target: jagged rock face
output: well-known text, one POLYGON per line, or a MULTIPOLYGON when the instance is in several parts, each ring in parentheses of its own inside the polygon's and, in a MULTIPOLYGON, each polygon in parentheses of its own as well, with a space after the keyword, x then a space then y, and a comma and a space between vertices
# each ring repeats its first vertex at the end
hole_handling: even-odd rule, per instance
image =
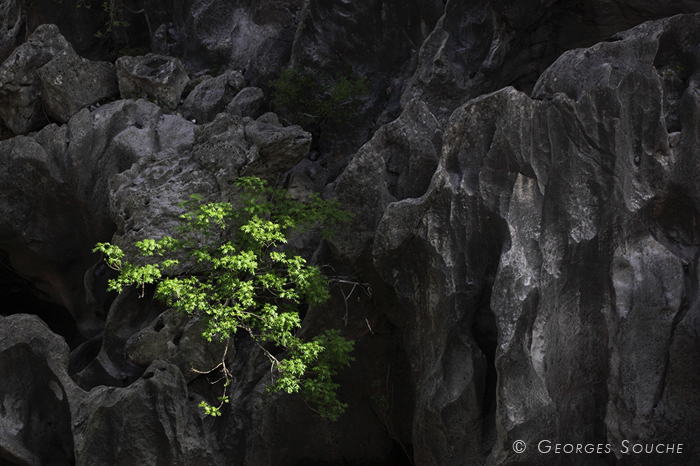
POLYGON ((245 80, 243 76, 240 72, 228 71, 217 77, 211 78, 204 81, 195 87, 186 98, 183 105, 183 110, 189 117, 194 118, 196 122, 205 123, 212 121, 219 113, 223 112, 226 107, 237 93, 241 89, 245 86, 245 80))
POLYGON ((257 87, 247 87, 239 91, 226 107, 226 112, 232 115, 242 117, 248 116, 255 119, 261 116, 264 112, 264 95, 263 90, 257 87))
POLYGON ((589 1, 571 0, 532 1, 512 0, 483 0, 472 2, 446 1, 444 14, 420 48, 415 71, 407 81, 400 97, 403 105, 416 97, 427 101, 440 122, 445 122, 453 110, 471 98, 510 85, 529 93, 540 74, 563 52, 578 47, 587 47, 614 34, 647 20, 700 11, 700 2, 670 2, 602 0, 589 1))
POLYGON ((110 97, 117 95, 118 87, 115 66, 108 62, 94 62, 80 57, 70 48, 62 51, 48 63, 37 70, 41 85, 41 91, 43 107, 47 114, 60 123, 65 123, 80 110, 110 97))
POLYGON ((179 135, 179 139, 160 139, 158 143, 148 131, 134 129, 133 141, 148 152, 129 169, 113 177, 110 182, 110 208, 117 227, 114 241, 131 254, 135 252, 134 243, 145 238, 159 238, 165 235, 172 235, 184 210, 179 204, 193 194, 200 194, 210 201, 229 201, 235 199, 236 189, 233 183, 239 176, 256 175, 264 178, 273 173, 282 173, 290 169, 307 155, 312 137, 298 126, 281 127, 274 114, 263 115, 257 120, 235 118, 223 112, 210 124, 197 126, 179 117, 167 116, 160 121, 156 131, 161 128, 165 134, 179 135))
POLYGON ((181 40, 175 47, 180 50, 184 60, 194 68, 225 64, 230 69, 246 70, 255 61, 257 79, 252 79, 254 85, 266 84, 269 72, 261 71, 269 67, 279 70, 288 59, 291 42, 286 30, 295 23, 295 17, 300 7, 300 2, 293 0, 267 0, 255 2, 237 0, 232 2, 218 2, 196 1, 183 3, 178 10, 175 23, 181 40))
POLYGON ((0 61, 4 61, 21 42, 20 34, 25 23, 24 3, 20 0, 5 1, 0 8, 0 26, 1 30, 5 31, 0 39, 0 61))
POLYGON ((76 405, 84 394, 67 374, 68 347, 62 338, 52 333, 40 319, 34 316, 18 315, 7 317, 0 316, 0 369, 3 375, 0 381, 0 460, 13 464, 41 465, 46 464, 65 465, 74 464, 74 446, 71 421, 76 405))
POLYGON ((36 30, 24 44, 20 45, 0 67, 0 118, 8 128, 16 134, 23 134, 40 127, 42 123, 46 123, 46 117, 41 111, 41 83, 37 70, 53 59, 59 52, 71 46, 60 33, 55 25, 43 25, 36 30))
MULTIPOLYGON (((698 108, 695 59, 700 23, 698 16, 681 16, 655 23, 647 23, 593 47, 565 53, 539 80, 531 97, 509 88, 475 99, 455 111, 446 126, 441 160, 425 195, 388 203, 388 162, 379 157, 387 145, 376 147, 377 137, 360 151, 337 187, 339 197, 366 195, 354 205, 386 206, 369 243, 375 269, 393 286, 407 313, 405 344, 416 385, 416 410, 412 433, 417 464, 458 464, 487 461, 491 464, 551 464, 552 459, 532 448, 541 439, 612 445, 618 452, 617 464, 666 464, 662 454, 642 459, 619 454, 622 441, 687 444, 688 450, 673 461, 691 465, 700 453, 691 446, 697 434, 697 403, 689 401, 697 386, 700 343, 695 322, 700 308, 696 295, 698 192, 693 174, 698 171, 695 139, 698 108), (525 440, 531 448, 519 456, 510 449, 514 440, 525 440), (369 167, 368 158, 376 159, 375 170, 355 171, 355 165, 369 167), (351 191, 357 185, 381 186, 374 189, 351 191), (499 382, 488 375, 494 363, 499 382)), ((342 236, 334 245, 341 253, 369 250, 342 236)), ((365 215, 356 228, 370 238, 365 215)), ((592 464, 583 457, 573 464, 592 464)))
POLYGON ((178 368, 164 361, 158 361, 150 365, 142 377, 127 388, 121 389, 102 386, 92 390, 82 403, 76 417, 75 439, 76 445, 76 463, 83 465, 121 464, 185 465, 205 462, 209 464, 222 464, 223 458, 214 451, 216 443, 214 431, 209 426, 213 423, 212 419, 201 419, 187 397, 187 387, 184 379, 178 368))
MULTIPOLYGON (((22 275, 33 280, 43 296, 70 310, 83 334, 93 336, 104 326, 96 316, 105 313, 101 303, 86 301, 85 272, 98 258, 90 251, 96 242, 109 240, 114 230, 114 224, 110 218, 108 196, 108 180, 114 174, 124 171, 149 150, 140 134, 154 134, 162 115, 159 108, 146 101, 119 101, 102 107, 91 113, 85 108, 63 126, 49 125, 31 137, 18 137, 0 142, 0 162, 5 169, 0 174, 0 187, 3 201, 0 205, 0 242, 10 253, 11 264, 22 275)), ((160 131, 164 139, 177 140, 178 134, 167 135, 160 131)))
POLYGON ((130 98, 149 97, 153 99, 160 105, 167 109, 174 110, 179 104, 182 93, 189 80, 187 73, 177 58, 153 54, 147 54, 146 56, 132 57, 125 56, 120 58, 115 62, 121 98, 130 98))

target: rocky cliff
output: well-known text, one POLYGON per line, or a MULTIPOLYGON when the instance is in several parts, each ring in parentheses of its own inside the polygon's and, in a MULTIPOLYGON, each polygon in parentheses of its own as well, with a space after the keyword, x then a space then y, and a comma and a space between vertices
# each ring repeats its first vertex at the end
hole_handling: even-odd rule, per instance
POLYGON ((99 3, 10 0, 0 6, 0 135, 0 465, 555 465, 694 465, 700 463, 700 280, 700 13, 700 1, 548 0, 380 0, 148 1, 122 5, 123 25, 109 29, 99 3), (107 280, 115 275, 92 250, 97 241, 113 241, 129 252, 136 240, 170 234, 178 222, 179 202, 195 192, 210 200, 230 201, 237 196, 233 181, 244 175, 259 175, 301 199, 313 192, 335 197, 356 216, 328 242, 309 234, 294 244, 306 258, 333 271, 329 303, 306 310, 302 333, 337 327, 355 343, 354 362, 337 377, 347 412, 334 424, 317 417, 298 396, 268 393, 269 365, 266 356, 244 334, 235 337, 227 361, 234 378, 222 417, 206 417, 198 405, 221 394, 219 377, 190 370, 215 366, 223 348, 206 344, 196 318, 183 317, 151 298, 154 290, 107 292, 107 280), (286 68, 338 80, 344 75, 366 78, 361 110, 340 125, 306 128, 290 124, 283 110, 273 113, 271 82, 286 68))

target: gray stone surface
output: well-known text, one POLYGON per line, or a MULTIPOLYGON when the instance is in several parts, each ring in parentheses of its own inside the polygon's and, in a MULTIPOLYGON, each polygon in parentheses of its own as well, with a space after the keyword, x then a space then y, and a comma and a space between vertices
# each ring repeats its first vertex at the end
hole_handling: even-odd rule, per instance
POLYGON ((220 364, 226 354, 228 360, 232 359, 233 353, 227 353, 225 342, 210 343, 201 335, 204 329, 199 318, 192 318, 171 309, 162 314, 147 327, 130 337, 126 344, 124 352, 128 360, 142 367, 148 367, 153 361, 164 360, 176 365, 188 383, 203 374, 211 371, 220 364))
MULTIPOLYGON (((333 246, 351 256, 370 247, 374 268, 395 290, 407 317, 405 343, 416 386, 413 444, 416 464, 461 464, 465 461, 495 464, 552 464, 533 447, 518 456, 510 449, 514 440, 525 440, 530 447, 543 438, 610 444, 619 456, 616 464, 664 464, 660 455, 642 460, 619 454, 623 440, 646 443, 673 442, 691 444, 698 431, 685 421, 699 412, 694 408, 679 409, 697 382, 695 365, 700 349, 694 323, 699 307, 693 290, 696 282, 698 190, 688 174, 698 169, 694 146, 685 139, 697 119, 697 97, 691 86, 697 70, 678 64, 680 50, 694 50, 700 28, 699 17, 684 16, 640 26, 593 47, 567 52, 540 78, 531 97, 509 88, 473 100, 453 112, 444 134, 442 155, 427 192, 420 197, 387 202, 388 189, 368 187, 388 185, 380 154, 388 149, 371 141, 358 153, 335 190, 344 199, 365 195, 358 205, 384 207, 378 223, 366 224, 369 212, 357 217, 351 230, 363 232, 364 241, 341 235, 333 246), (667 376, 685 370, 687 378, 667 376), (678 347, 690 352, 680 357, 678 347)), ((698 452, 692 447, 673 461, 691 465, 698 452)), ((583 458, 573 464, 590 464, 583 458)))
POLYGON ((131 98, 148 97, 153 99, 160 105, 170 110, 174 109, 179 105, 182 92, 189 81, 187 73, 178 59, 150 53, 144 56, 134 57, 123 56, 115 62, 120 93, 122 98, 131 98))
POLYGON ((0 118, 7 127, 16 134, 24 134, 48 123, 47 119, 41 108, 41 86, 37 70, 54 58, 57 54, 65 49, 69 49, 70 45, 60 33, 56 25, 42 25, 21 45, 0 65, 0 118))
POLYGON ((253 175, 270 179, 275 174, 283 173, 297 163, 308 154, 312 141, 311 135, 298 126, 283 127, 274 113, 266 113, 254 121, 248 122, 245 126, 245 138, 258 149, 253 159, 249 161, 243 172, 246 175, 253 175))
POLYGON ((223 464, 223 459, 213 451, 216 444, 212 419, 202 419, 195 402, 189 400, 186 382, 177 367, 163 361, 157 361, 150 365, 141 378, 126 388, 118 388, 102 386, 91 391, 80 404, 75 420, 75 455, 77 464, 84 465, 121 464, 185 465, 205 462, 209 464, 223 464))
POLYGON ((109 97, 116 96, 119 92, 117 81, 115 66, 108 62, 94 62, 78 56, 72 49, 68 48, 60 52, 49 62, 37 70, 38 75, 41 82, 41 91, 43 107, 47 114, 60 123, 65 123, 80 110, 109 97))
MULTIPOLYGON (((198 69, 219 65, 223 65, 230 69, 246 69, 254 62, 257 69, 283 67, 289 57, 288 52, 277 53, 280 44, 286 50, 292 47, 289 38, 282 44, 274 38, 287 36, 286 29, 295 24, 295 17, 302 4, 295 0, 264 0, 251 3, 245 0, 235 0, 228 2, 216 2, 196 1, 181 10, 176 22, 180 40, 177 46, 182 50, 183 60, 192 67, 198 69), (269 48, 272 44, 276 45, 275 49, 269 48)), ((260 80, 255 75, 253 85, 266 85, 269 78, 263 73, 260 80)))
POLYGON ((115 227, 110 217, 108 181, 111 176, 127 169, 140 157, 152 150, 159 140, 175 142, 182 138, 183 133, 177 126, 161 123, 160 108, 146 101, 118 101, 104 106, 91 113, 85 108, 77 114, 64 126, 48 125, 32 137, 22 136, 0 142, 0 188, 0 245, 9 251, 10 265, 21 275, 35 281, 40 296, 68 308, 84 335, 95 336, 104 325, 96 316, 104 312, 101 303, 86 303, 85 271, 100 258, 91 252, 96 242, 109 240, 115 227), (74 228, 83 224, 86 228, 74 228))
POLYGON ((565 51, 580 47, 586 47, 645 21, 679 14, 700 12, 699 2, 658 2, 642 0, 631 2, 615 0, 562 0, 543 2, 536 0, 506 0, 465 2, 451 0, 445 2, 444 13, 419 49, 416 66, 405 84, 400 98, 403 105, 418 97, 429 103, 431 110, 442 124, 446 121, 454 109, 475 97, 511 85, 524 92, 530 92, 538 77, 565 51))
POLYGON ((182 110, 188 118, 193 118, 199 124, 206 123, 212 121, 218 113, 223 112, 227 105, 233 98, 245 85, 245 80, 242 74, 236 71, 227 71, 216 77, 205 80, 195 87, 186 98, 183 104, 182 110))
MULTIPOLYGON (((128 169, 110 179, 110 201, 111 217, 118 227, 114 240, 130 254, 135 253, 134 242, 146 238, 157 238, 172 234, 181 221, 179 217, 184 211, 178 204, 193 194, 202 194, 207 201, 233 200, 236 194, 234 182, 239 176, 256 175, 273 181, 295 165, 308 153, 311 137, 299 127, 282 127, 274 114, 270 113, 256 121, 236 119, 227 114, 219 114, 212 123, 197 126, 180 118, 167 124, 171 134, 188 134, 188 142, 179 141, 177 147, 167 148, 160 144, 161 151, 149 150, 147 145, 155 143, 149 138, 137 144, 141 149, 149 151, 128 169), (177 149, 184 147, 192 149, 186 152, 177 149)), ((134 139, 139 130, 133 129, 129 137, 134 139)))
POLYGON ((0 458, 13 464, 39 465, 50 464, 72 464, 74 457, 71 409, 75 401, 85 395, 68 376, 67 368, 69 347, 62 338, 52 333, 46 325, 36 316, 19 314, 8 317, 0 316, 0 370, 2 374, 0 381, 0 458))
POLYGON ((226 112, 232 115, 242 117, 246 117, 247 116, 256 119, 264 113, 265 100, 263 90, 257 87, 246 87, 236 94, 231 101, 226 107, 226 112))
POLYGON ((427 189, 431 175, 437 166, 442 131, 439 124, 422 101, 413 101, 399 119, 380 128, 369 142, 363 146, 339 179, 335 191, 335 195, 347 209, 356 215, 351 228, 343 228, 335 237, 332 244, 342 256, 352 258, 360 257, 371 246, 378 224, 388 205, 395 201, 411 197, 420 197, 427 189))
POLYGON ((17 0, 9 0, 0 5, 0 27, 4 32, 0 38, 0 62, 3 62, 21 42, 25 38, 19 37, 26 20, 24 8, 24 2, 17 0))

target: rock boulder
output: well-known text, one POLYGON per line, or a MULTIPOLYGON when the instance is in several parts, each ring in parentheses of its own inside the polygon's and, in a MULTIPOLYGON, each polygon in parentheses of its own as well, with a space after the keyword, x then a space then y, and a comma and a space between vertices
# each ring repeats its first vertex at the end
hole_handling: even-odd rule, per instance
POLYGON ((122 98, 136 98, 144 96, 152 98, 160 105, 168 109, 175 109, 180 103, 180 97, 189 80, 187 73, 177 58, 153 54, 147 54, 146 56, 132 57, 124 56, 115 61, 120 93, 122 98))
POLYGON ((48 122, 47 117, 42 110, 41 89, 41 81, 37 70, 50 61, 63 50, 70 49, 70 45, 60 33, 56 25, 42 25, 35 30, 25 43, 16 48, 12 54, 0 66, 0 118, 7 127, 16 134, 24 134, 35 129, 48 122))
POLYGON ((109 97, 117 95, 118 91, 116 72, 114 65, 108 62, 94 62, 78 56, 72 49, 67 48, 58 54, 49 62, 37 70, 38 75, 41 82, 41 91, 43 107, 47 114, 60 123, 65 123, 80 110, 109 97))

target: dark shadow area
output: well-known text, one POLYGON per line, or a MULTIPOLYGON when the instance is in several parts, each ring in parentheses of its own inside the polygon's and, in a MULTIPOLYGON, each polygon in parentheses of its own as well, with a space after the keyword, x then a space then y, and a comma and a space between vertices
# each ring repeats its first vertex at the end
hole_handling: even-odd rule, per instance
POLYGON ((0 315, 7 316, 17 314, 31 314, 36 315, 42 319, 55 334, 62 335, 72 350, 82 343, 84 339, 80 334, 73 318, 66 308, 41 298, 41 294, 32 283, 16 273, 9 264, 8 254, 0 249, 0 315))
POLYGON ((496 424, 496 396, 498 376, 495 365, 495 359, 498 343, 498 331, 495 316, 490 308, 491 293, 490 288, 481 298, 473 320, 472 333, 475 340, 485 357, 487 365, 482 404, 482 453, 486 458, 493 448, 497 439, 496 424))

